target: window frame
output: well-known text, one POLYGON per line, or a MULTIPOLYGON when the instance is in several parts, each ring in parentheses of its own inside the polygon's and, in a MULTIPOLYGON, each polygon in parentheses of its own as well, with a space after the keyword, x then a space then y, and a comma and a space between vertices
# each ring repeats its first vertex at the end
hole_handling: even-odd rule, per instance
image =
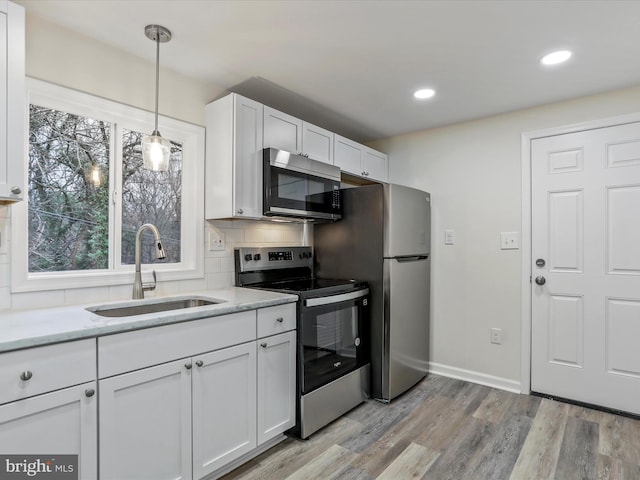
MULTIPOLYGON (((121 197, 121 136, 123 128, 143 132, 152 132, 154 125, 154 113, 93 95, 28 77, 27 81, 26 126, 25 131, 29 132, 29 105, 33 104, 109 122, 111 131, 109 182, 109 269, 101 270, 46 272, 28 272, 28 197, 13 206, 11 216, 11 292, 40 291, 133 284, 134 265, 122 265, 119 255, 121 251, 120 240, 122 226, 121 197)), ((204 127, 159 115, 159 129, 166 138, 182 143, 181 262, 168 264, 160 263, 149 264, 143 271, 156 269, 159 282, 204 278, 204 169, 205 135, 204 127)), ((24 178, 28 178, 29 134, 24 139, 24 178)))

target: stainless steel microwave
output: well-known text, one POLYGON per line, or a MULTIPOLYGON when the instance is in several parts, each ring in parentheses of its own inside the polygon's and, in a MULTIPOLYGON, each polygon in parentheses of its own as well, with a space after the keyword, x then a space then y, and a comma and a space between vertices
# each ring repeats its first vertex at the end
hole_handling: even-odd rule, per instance
POLYGON ((339 167, 314 160, 304 156, 272 148, 268 148, 263 150, 263 212, 265 216, 276 216, 306 219, 331 220, 339 220, 342 214, 340 184, 340 171, 339 167))

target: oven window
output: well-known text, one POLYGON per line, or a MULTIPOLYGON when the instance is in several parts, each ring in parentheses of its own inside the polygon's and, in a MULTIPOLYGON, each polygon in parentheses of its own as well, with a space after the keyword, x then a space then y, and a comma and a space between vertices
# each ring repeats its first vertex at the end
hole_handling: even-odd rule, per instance
POLYGON ((307 393, 359 367, 358 348, 359 340, 358 323, 359 307, 351 303, 347 305, 341 303, 336 306, 309 309, 303 320, 301 329, 302 351, 304 367, 304 382, 303 393, 307 393))

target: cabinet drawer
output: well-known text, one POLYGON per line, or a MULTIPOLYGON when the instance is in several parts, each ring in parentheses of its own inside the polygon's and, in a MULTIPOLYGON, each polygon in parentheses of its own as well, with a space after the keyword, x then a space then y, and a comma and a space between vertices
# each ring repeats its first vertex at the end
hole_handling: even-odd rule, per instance
POLYGON ((257 315, 257 334, 258 338, 269 336, 295 329, 296 327, 296 303, 275 306, 259 309, 257 315))
POLYGON ((98 368, 99 378, 103 378, 219 349, 256 339, 256 310, 212 317, 200 320, 190 321, 107 336, 98 338, 98 368))
POLYGON ((96 343, 95 338, 73 342, 50 345, 0 354, 0 404, 87 382, 96 379, 96 343))

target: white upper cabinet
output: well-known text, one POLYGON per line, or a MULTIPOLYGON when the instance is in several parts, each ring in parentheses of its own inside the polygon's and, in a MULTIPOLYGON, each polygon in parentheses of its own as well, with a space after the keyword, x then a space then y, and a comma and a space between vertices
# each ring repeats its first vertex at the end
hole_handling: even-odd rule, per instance
POLYGON ((303 122, 303 154, 312 159, 326 163, 333 164, 334 152, 334 133, 306 122, 303 122))
POLYGON ((302 120, 267 106, 264 106, 264 147, 267 148, 271 147, 298 154, 302 152, 302 120))
POLYGON ((267 106, 264 106, 264 148, 271 147, 306 156, 314 160, 333 164, 333 149, 334 133, 267 106))
POLYGON ((25 138, 24 132, 25 116, 25 16, 23 7, 7 1, 0 1, 0 203, 9 203, 22 200, 25 193, 24 178, 25 138))
POLYGON ((225 218, 241 218, 258 219, 262 217, 262 161, 263 139, 263 105, 236 94, 230 94, 206 106, 206 149, 205 214, 206 219, 225 218))
POLYGON ((383 153, 366 146, 363 149, 363 156, 362 161, 364 176, 369 179, 376 180, 384 182, 388 182, 388 154, 383 153))
MULTIPOLYGON (((388 159, 387 155, 312 124, 239 95, 232 93, 207 105, 205 110, 206 128, 205 219, 239 218, 254 219, 263 219, 263 148, 274 148, 306 156, 314 160, 338 166, 347 173, 380 182, 388 182, 388 159)), ((2 185, 0 172, 0 195, 2 185)))
POLYGON ((343 172, 381 182, 388 182, 388 155, 380 152, 336 134, 335 141, 334 164, 340 167, 343 172))

